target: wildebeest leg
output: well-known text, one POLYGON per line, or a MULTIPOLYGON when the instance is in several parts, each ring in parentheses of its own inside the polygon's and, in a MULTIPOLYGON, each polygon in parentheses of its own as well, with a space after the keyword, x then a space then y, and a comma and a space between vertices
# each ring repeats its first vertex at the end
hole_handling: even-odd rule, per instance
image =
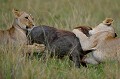
POLYGON ((47 59, 50 58, 56 57, 55 52, 56 54, 55 49, 56 48, 47 48, 43 55, 42 56, 44 62, 46 62, 47 59))
POLYGON ((79 51, 78 53, 75 49, 71 54, 72 60, 75 64, 75 67, 80 68, 80 58, 79 51))
POLYGON ((80 62, 83 67, 87 67, 86 62, 83 61, 84 57, 83 55, 80 55, 80 62))
POLYGON ((85 62, 81 62, 81 65, 85 67, 87 67, 86 63, 85 62))
POLYGON ((80 47, 79 45, 78 47, 76 47, 71 51, 72 53, 70 55, 69 59, 73 61, 74 62, 76 67, 80 67, 80 65, 85 66, 83 67, 87 67, 86 62, 83 61, 84 55, 85 57, 84 53, 80 47))

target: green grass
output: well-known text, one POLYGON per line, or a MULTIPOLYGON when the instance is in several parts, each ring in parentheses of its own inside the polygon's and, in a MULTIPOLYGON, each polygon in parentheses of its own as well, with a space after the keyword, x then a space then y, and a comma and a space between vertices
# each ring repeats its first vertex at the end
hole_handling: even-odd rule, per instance
MULTIPOLYGON (((110 17, 114 19, 114 23, 113 25, 118 35, 119 38, 120 34, 120 7, 120 0, 0 0, 0 28, 2 29, 6 29, 10 27, 13 21, 12 9, 15 8, 31 13, 34 16, 36 25, 41 25, 39 24, 54 26, 54 27, 71 31, 74 27, 81 25, 87 25, 93 27, 103 21, 106 17, 110 17)), ((119 79, 120 77, 120 65, 117 61, 115 62, 109 62, 103 63, 99 65, 88 65, 88 68, 81 67, 80 69, 76 68, 73 66, 73 62, 69 61, 68 58, 62 59, 64 60, 52 59, 48 59, 46 63, 41 59, 34 58, 30 59, 27 58, 21 55, 21 53, 16 49, 9 49, 3 48, 1 49, 0 50, 0 77, 2 73, 2 75, 3 79, 119 79)))

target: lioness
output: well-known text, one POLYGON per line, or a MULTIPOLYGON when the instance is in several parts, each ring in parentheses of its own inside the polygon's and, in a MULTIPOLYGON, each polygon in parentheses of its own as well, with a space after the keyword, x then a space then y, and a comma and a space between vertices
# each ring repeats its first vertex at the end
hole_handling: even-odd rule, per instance
POLYGON ((9 44, 11 45, 9 46, 13 45, 17 46, 16 45, 24 46, 25 44, 25 49, 27 46, 30 50, 30 47, 31 47, 32 50, 34 46, 37 46, 35 45, 33 46, 28 46, 27 43, 27 36, 26 35, 27 29, 29 29, 33 28, 35 24, 34 25, 33 17, 29 14, 23 11, 18 11, 20 10, 13 9, 12 11, 14 15, 15 18, 11 28, 10 28, 6 30, 0 30, 0 45, 3 45, 4 43, 5 46, 9 44))
MULTIPOLYGON (((91 48, 95 50, 92 52, 92 57, 88 57, 84 59, 86 60, 84 60, 86 63, 97 64, 104 61, 108 59, 113 59, 111 60, 115 59, 119 59, 120 53, 119 55, 120 50, 120 46, 119 42, 120 40, 119 38, 115 38, 116 36, 114 29, 114 28, 111 27, 111 25, 113 21, 112 19, 108 18, 109 19, 106 19, 103 21, 104 22, 100 24, 92 30, 89 31, 90 30, 88 30, 90 34, 92 35, 90 37, 91 39, 92 37, 94 41, 95 41, 96 39, 97 43, 94 47, 93 45, 94 48, 91 48), (95 37, 94 39, 93 37, 95 37)), ((83 32, 82 30, 81 32, 83 32)), ((84 32, 83 34, 85 34, 84 32)), ((89 38, 88 36, 87 38, 89 38)), ((94 43, 93 41, 92 43, 94 43)))
POLYGON ((11 28, 6 30, 0 30, 0 43, 6 43, 4 44, 12 43, 23 44, 27 44, 27 39, 26 34, 27 30, 25 29, 29 29, 33 27, 34 25, 33 19, 32 16, 25 12, 13 9, 12 11, 14 15, 15 18, 11 28))
MULTIPOLYGON (((99 35, 99 38, 97 34, 96 36, 97 33, 102 32, 108 31, 111 32, 112 36, 115 37, 115 33, 114 28, 110 25, 113 23, 113 19, 111 18, 106 18, 104 21, 94 28, 93 29, 89 27, 86 27, 82 26, 81 28, 81 26, 74 29, 73 32, 76 36, 77 37, 78 37, 81 44, 82 48, 84 51, 88 50, 92 50, 90 49, 94 47, 97 45, 98 41, 98 40, 100 37, 99 35)), ((101 39, 102 41, 102 36, 101 39)))
POLYGON ((111 32, 106 32, 108 31, 99 33, 95 34, 98 35, 100 34, 101 37, 99 39, 103 38, 102 39, 104 40, 98 40, 98 43, 94 49, 93 47, 94 51, 92 53, 92 57, 88 57, 84 59, 86 60, 83 60, 87 63, 94 64, 98 64, 107 60, 118 60, 120 63, 120 38, 115 38, 112 36, 110 35, 112 35, 111 32))

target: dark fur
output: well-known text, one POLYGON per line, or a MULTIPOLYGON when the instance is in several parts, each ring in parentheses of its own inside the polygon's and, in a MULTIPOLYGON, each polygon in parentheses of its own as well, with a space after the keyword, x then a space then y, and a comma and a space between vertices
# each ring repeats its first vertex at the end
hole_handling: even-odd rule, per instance
POLYGON ((81 31, 88 37, 90 37, 89 30, 92 30, 92 28, 87 26, 79 26, 74 28, 77 29, 81 31))
POLYGON ((77 39, 73 32, 63 30, 59 30, 53 27, 46 26, 42 25, 43 26, 38 26, 33 28, 28 36, 31 44, 36 43, 41 44, 45 44, 46 48, 50 51, 48 52, 51 52, 51 57, 56 56, 59 58, 63 58, 66 55, 68 55, 73 62, 74 62, 76 67, 80 67, 80 63, 81 64, 84 66, 86 66, 86 64, 82 62, 82 57, 83 59, 84 55, 83 51, 79 42, 79 41, 78 37, 77 39))

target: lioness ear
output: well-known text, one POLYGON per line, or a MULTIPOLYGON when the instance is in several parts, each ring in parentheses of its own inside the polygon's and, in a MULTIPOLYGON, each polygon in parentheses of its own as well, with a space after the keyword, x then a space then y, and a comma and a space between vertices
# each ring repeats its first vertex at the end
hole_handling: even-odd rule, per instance
POLYGON ((103 22, 104 24, 109 26, 114 23, 112 22, 115 21, 111 18, 106 18, 103 22))
POLYGON ((18 11, 20 10, 14 9, 12 11, 15 17, 20 17, 22 13, 23 12, 18 11))

